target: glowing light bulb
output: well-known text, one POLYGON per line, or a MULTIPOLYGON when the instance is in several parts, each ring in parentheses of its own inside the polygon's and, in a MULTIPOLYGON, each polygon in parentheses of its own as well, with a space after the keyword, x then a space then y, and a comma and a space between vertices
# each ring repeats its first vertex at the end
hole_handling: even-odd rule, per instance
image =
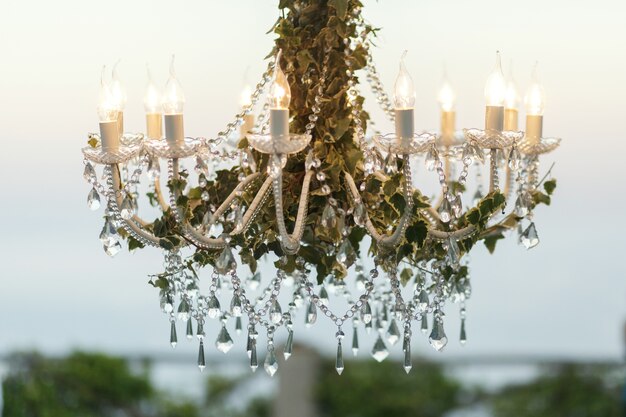
POLYGON ((163 99, 163 110, 165 114, 182 114, 185 101, 184 93, 182 87, 175 74, 174 63, 175 58, 173 54, 170 65, 170 75, 165 87, 163 99))
POLYGON ((526 94, 524 99, 526 108, 527 115, 533 115, 542 116, 544 112, 546 98, 544 89, 539 80, 537 72, 537 64, 536 63, 533 71, 531 84, 526 94))
POLYGON ((161 95, 159 90, 153 79, 151 71, 148 65, 146 66, 148 81, 144 98, 144 106, 146 113, 151 114, 155 114, 160 113, 162 109, 161 100, 161 95))
POLYGON ((399 72, 394 85, 394 100, 396 109, 406 109, 414 107, 416 98, 414 84, 410 75, 406 69, 404 60, 407 53, 405 50, 401 57, 399 68, 399 72))
POLYGON ((438 100, 440 104, 442 111, 449 112, 453 110, 455 104, 456 96, 449 81, 446 73, 444 73, 444 81, 438 95, 438 100))
POLYGON ((118 110, 120 112, 124 110, 127 100, 127 95, 118 74, 117 68, 121 60, 118 60, 115 64, 112 71, 112 78, 110 88, 111 94, 115 103, 117 104, 118 110))
POLYGON ((289 84, 285 75, 280 66, 280 59, 282 55, 282 51, 279 51, 276 57, 274 79, 269 92, 269 99, 271 108, 280 109, 288 109, 291 98, 291 93, 289 84))
POLYGON ((103 66, 101 75, 99 99, 97 110, 100 122, 111 122, 117 120, 119 109, 118 104, 114 98, 109 84, 106 82, 105 77, 106 66, 103 66))
POLYGON ((492 72, 487 79, 484 92, 487 106, 495 106, 500 107, 504 105, 506 92, 506 81, 502 70, 500 53, 497 51, 496 58, 496 64, 492 72))
POLYGON ((241 93, 240 103, 242 107, 246 107, 251 105, 252 103, 252 97, 251 99, 252 92, 251 88, 249 85, 245 85, 241 93))
POLYGON ((506 109, 517 109, 520 101, 520 99, 516 83, 513 76, 512 65, 511 63, 506 87, 504 105, 506 109))

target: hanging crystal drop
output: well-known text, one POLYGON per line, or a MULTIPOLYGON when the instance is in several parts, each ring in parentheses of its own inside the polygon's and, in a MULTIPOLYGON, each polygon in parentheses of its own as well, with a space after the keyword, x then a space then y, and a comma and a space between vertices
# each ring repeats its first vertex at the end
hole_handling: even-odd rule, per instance
POLYGON ((248 352, 248 355, 250 359, 250 365, 252 372, 256 371, 258 367, 257 352, 256 345, 256 341, 252 340, 251 344, 250 349, 248 352))
POLYGON ((178 320, 185 322, 189 320, 190 314, 190 307, 187 301, 183 298, 180 303, 178 308, 177 313, 178 320))
POLYGON ((241 317, 236 317, 235 324, 235 330, 238 335, 242 333, 242 321, 241 317))
POLYGON ((264 368, 267 374, 271 377, 275 375, 278 369, 278 364, 273 345, 268 347, 268 350, 264 364, 264 368))
POLYGON ((355 205, 353 213, 353 217, 355 224, 362 227, 366 224, 367 220, 367 215, 365 207, 365 205, 360 201, 355 205))
POLYGON ((371 152, 366 152, 363 164, 364 172, 365 170, 366 175, 368 175, 372 174, 375 170, 376 166, 375 155, 371 152))
POLYGON ((412 361, 411 352, 410 339, 406 337, 406 342, 404 352, 404 362, 403 366, 406 373, 407 373, 408 375, 412 368, 412 361))
POLYGON ((247 345, 246 349, 249 359, 251 356, 252 351, 256 346, 256 339, 258 335, 255 330, 253 326, 252 328, 249 328, 247 341, 247 345))
POLYGON ((512 171, 516 171, 520 168, 521 162, 521 157, 520 153, 517 148, 518 147, 512 147, 511 151, 509 154, 508 162, 508 166, 512 171))
POLYGON ((215 263, 215 270, 220 274, 226 274, 232 270, 236 267, 236 262, 232 252, 228 245, 224 247, 222 252, 218 258, 215 263))
POLYGON ((539 239, 534 222, 531 222, 529 226, 523 231, 520 237, 520 241, 527 250, 533 248, 539 244, 539 239))
POLYGON ((133 205, 131 199, 132 199, 130 195, 126 195, 122 201, 122 202, 120 206, 120 214, 123 219, 128 220, 132 218, 135 213, 134 214, 133 205))
POLYGON ((361 319, 363 323, 367 324, 371 323, 372 319, 372 310, 371 306, 369 302, 365 302, 361 310, 361 319))
POLYGON ((186 336, 188 340, 192 340, 194 335, 193 336, 193 331, 192 320, 187 320, 186 332, 186 336))
POLYGON ((317 318, 317 308, 313 302, 310 302, 307 308, 305 323, 306 327, 310 327, 311 326, 316 322, 317 318))
POLYGON ((463 347, 466 344, 467 340, 465 324, 465 318, 462 318, 461 323, 460 339, 460 343, 463 347))
POLYGON ((359 348, 358 331, 356 325, 353 329, 352 348, 353 355, 356 356, 358 355, 359 348))
POLYGON ((333 228, 336 226, 337 222, 335 210, 332 205, 328 204, 327 204, 324 209, 322 213, 321 224, 322 227, 329 228, 333 228))
POLYGON ((172 312, 174 307, 173 308, 173 303, 174 303, 172 295, 168 292, 163 291, 161 292, 160 305, 161 309, 164 313, 168 314, 172 312))
POLYGON ((233 341, 224 324, 223 324, 215 343, 217 349, 223 353, 227 353, 231 349, 233 345, 233 341))
POLYGON ((200 340, 197 364, 201 372, 203 372, 206 366, 205 357, 204 347, 203 340, 200 340))
POLYGON ((293 348, 293 330, 289 329, 288 332, 288 336, 283 353, 285 360, 288 360, 292 354, 293 348))
POLYGON ((171 344, 172 348, 175 348, 177 344, 177 336, 175 322, 173 321, 171 321, 170 338, 170 346, 171 344))
POLYGON ((356 254, 352 245, 348 238, 344 238, 344 239, 337 252, 337 260, 341 263, 347 266, 355 262, 356 260, 356 254))
POLYGON ((196 164, 194 168, 196 173, 199 175, 203 174, 208 177, 208 166, 200 156, 196 156, 196 164))
POLYGON ((387 340, 389 344, 393 346, 394 345, 399 341, 400 337, 400 333, 395 319, 392 319, 388 329, 387 332, 387 340))
POLYGON ((446 223, 450 222, 451 218, 451 208, 450 204, 447 193, 443 198, 441 202, 440 206, 438 210, 442 223, 446 223))
POLYGON ((275 298, 272 303, 269 311, 270 319, 272 323, 277 324, 282 320, 282 311, 281 307, 279 303, 275 298))
POLYGON ((367 334, 370 334, 373 326, 373 320, 370 320, 370 321, 364 324, 365 329, 367 334))
POLYGON ((94 186, 88 195, 87 202, 88 208, 93 211, 95 211, 99 209, 101 205, 100 197, 97 191, 94 186))
POLYGON ((460 257, 461 257, 460 250, 455 238, 450 237, 447 242, 447 252, 448 260, 451 266, 456 267, 459 265, 460 257))
POLYGON ((111 257, 113 257, 119 253, 122 249, 121 245, 119 241, 116 241, 108 245, 104 245, 104 249, 105 253, 111 257))
POLYGON ((389 152, 384 162, 384 173, 389 176, 391 176, 397 173, 398 172, 397 163, 397 159, 395 154, 391 152, 389 152))
POLYGON ((456 218, 460 218, 462 213, 462 198, 460 193, 458 194, 457 194, 453 201, 451 205, 453 213, 456 218))
POLYGON ((235 317, 241 317, 242 313, 242 305, 240 297, 237 295, 233 295, 233 297, 231 300, 230 306, 230 310, 231 314, 235 317))
POLYGON ((87 162, 84 169, 83 176, 86 181, 90 183, 91 183, 95 182, 96 178, 96 174, 95 170, 93 166, 90 162, 87 162))
POLYGON ((476 143, 475 142, 470 146, 472 146, 474 155, 474 161, 483 163, 485 161, 485 157, 483 149, 476 143))
POLYGON ((150 159, 148 163, 147 173, 149 177, 150 178, 154 180, 160 177, 160 167, 159 158, 155 157, 150 159))
POLYGON ((380 312, 380 322, 382 327, 386 327, 389 323, 389 318, 388 311, 386 307, 387 306, 383 306, 381 311, 380 312))
POLYGON ((329 299, 328 291, 326 290, 325 286, 322 286, 319 293, 319 299, 320 303, 324 305, 328 305, 329 299))
POLYGON ((435 350, 440 351, 445 347, 448 341, 444 331, 443 324, 443 320, 439 317, 435 316, 431 333, 429 337, 429 341, 431 345, 435 350))
POLYGON ((426 155, 425 160, 425 164, 427 168, 429 171, 433 171, 435 167, 438 158, 437 157, 437 153, 434 147, 431 147, 426 155))
POLYGON ((428 293, 423 289, 422 289, 419 294, 417 298, 417 306, 418 312, 423 314, 427 311, 429 304, 429 300, 428 293))
POLYGON ((428 329, 428 321, 427 314, 422 314, 421 324, 421 328, 420 329, 423 334, 427 333, 428 329))
POLYGON ((197 321, 196 336, 199 340, 200 340, 204 339, 205 335, 203 324, 203 318, 201 318, 197 321))
POLYGON ((381 336, 379 334, 371 352, 373 358, 379 362, 381 362, 385 359, 386 359, 389 354, 389 352, 381 336))
POLYGON ((515 215, 518 217, 525 217, 529 212, 529 207, 526 199, 523 194, 521 194, 516 198, 515 205, 515 215))
POLYGON ((209 318, 213 319, 217 318, 220 314, 221 310, 220 309, 220 305, 219 301, 215 295, 216 294, 211 294, 207 305, 208 311, 207 309, 207 314, 209 318))
POLYGON ((99 236, 99 239, 103 245, 107 246, 112 245, 118 241, 118 234, 116 229, 109 217, 106 218, 104 225, 99 236))
POLYGON ((339 337, 337 346, 336 365, 336 370, 339 375, 341 375, 344 369, 344 365, 342 347, 342 342, 340 338, 339 337))

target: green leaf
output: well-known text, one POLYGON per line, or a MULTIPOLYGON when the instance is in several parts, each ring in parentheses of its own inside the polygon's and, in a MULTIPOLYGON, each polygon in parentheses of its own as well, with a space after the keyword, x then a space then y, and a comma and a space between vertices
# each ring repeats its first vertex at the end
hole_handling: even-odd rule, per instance
POLYGON ((149 284, 156 288, 162 289, 163 290, 168 288, 169 286, 169 282, 166 277, 160 276, 155 280, 151 280, 150 279, 149 284))
POLYGON ((491 254, 495 251, 495 247, 498 240, 503 239, 504 239, 504 235, 502 233, 498 233, 489 236, 484 239, 484 243, 491 254))
POLYGON ((328 4, 336 9, 337 17, 342 20, 344 20, 345 19, 348 7, 348 0, 329 0, 328 4))
POLYGON ((552 179, 547 181, 543 184, 544 189, 548 195, 552 195, 556 187, 557 183, 556 179, 552 179))
POLYGON ((405 233, 406 238, 409 243, 415 243, 418 248, 422 247, 427 237, 428 233, 428 229, 426 223, 422 219, 413 224, 408 227, 405 233))
POLYGON ((87 144, 93 148, 96 148, 99 143, 99 142, 96 138, 92 136, 88 141, 87 144))
POLYGON ((132 236, 129 236, 127 240, 128 242, 128 251, 132 251, 136 249, 142 249, 146 246, 143 243, 136 239, 131 235, 132 236))
POLYGON ((405 286, 410 281, 413 276, 413 271, 409 268, 404 268, 400 274, 400 280, 402 285, 405 286))

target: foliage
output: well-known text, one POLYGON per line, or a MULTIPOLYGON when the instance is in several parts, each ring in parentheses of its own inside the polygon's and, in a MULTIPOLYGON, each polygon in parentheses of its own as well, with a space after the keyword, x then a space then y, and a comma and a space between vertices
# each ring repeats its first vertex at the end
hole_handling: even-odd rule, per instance
POLYGON ((571 364, 561 366, 531 383, 522 385, 507 387, 493 398, 494 417, 560 417, 564 416, 581 417, 617 417, 622 415, 618 390, 607 386, 606 372, 600 372, 596 369, 571 364))

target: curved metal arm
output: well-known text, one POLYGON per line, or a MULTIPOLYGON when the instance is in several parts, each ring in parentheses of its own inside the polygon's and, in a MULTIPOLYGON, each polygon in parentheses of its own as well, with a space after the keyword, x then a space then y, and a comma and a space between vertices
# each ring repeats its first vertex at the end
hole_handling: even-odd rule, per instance
POLYGON ((159 178, 155 178, 155 194, 159 205, 162 211, 165 212, 169 209, 169 206, 164 198, 161 186, 160 180, 159 178))
POLYGON ((282 171, 273 179, 273 183, 275 206, 277 225, 282 240, 281 244, 284 250, 289 254, 295 254, 298 250, 300 246, 300 242, 304 229, 304 223, 307 213, 308 200, 310 183, 314 170, 309 170, 305 175, 302 186, 295 226, 292 234, 288 233, 286 228, 283 209, 282 192, 282 171))
POLYGON ((119 208, 122 203, 122 198, 120 176, 119 169, 117 164, 112 164, 105 167, 108 182, 110 186, 109 202, 116 218, 122 225, 126 231, 143 244, 158 247, 160 239, 144 229, 146 222, 137 216, 133 216, 131 220, 122 219, 119 208))

